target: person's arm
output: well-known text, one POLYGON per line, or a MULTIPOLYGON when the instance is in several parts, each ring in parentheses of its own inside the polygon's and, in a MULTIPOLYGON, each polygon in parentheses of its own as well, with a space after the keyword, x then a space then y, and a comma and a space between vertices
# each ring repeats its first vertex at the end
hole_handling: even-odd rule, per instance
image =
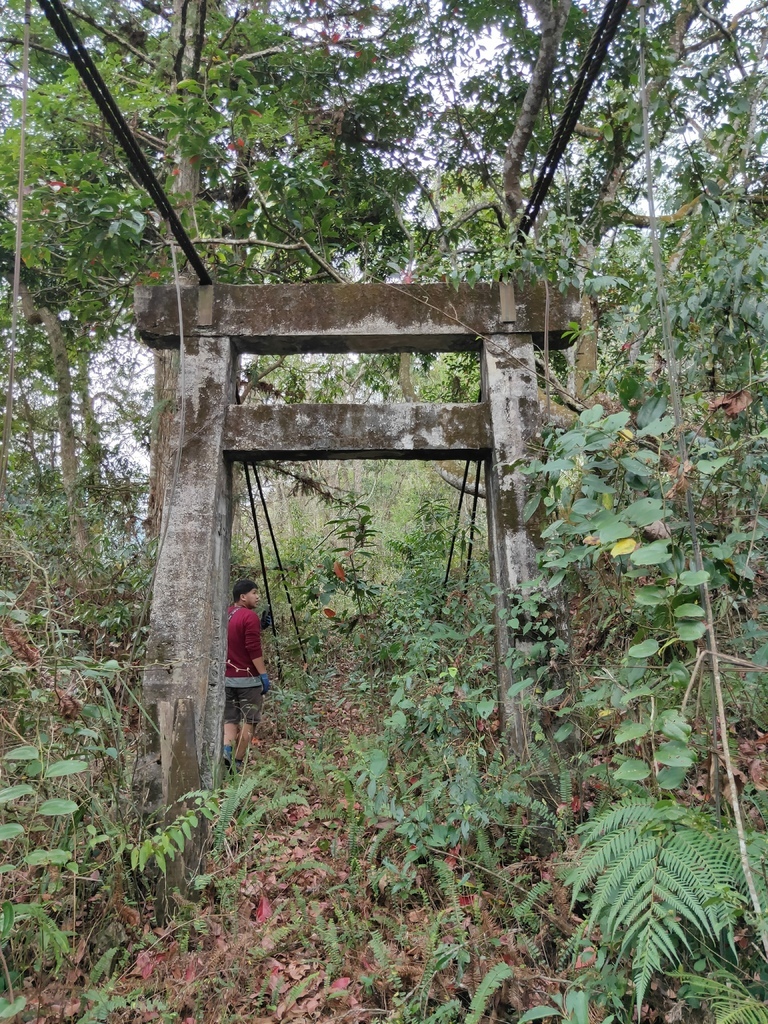
POLYGON ((261 629, 258 616, 254 613, 246 619, 245 630, 245 647, 258 675, 262 677, 262 685, 266 693, 269 685, 266 667, 262 652, 261 641, 261 629))

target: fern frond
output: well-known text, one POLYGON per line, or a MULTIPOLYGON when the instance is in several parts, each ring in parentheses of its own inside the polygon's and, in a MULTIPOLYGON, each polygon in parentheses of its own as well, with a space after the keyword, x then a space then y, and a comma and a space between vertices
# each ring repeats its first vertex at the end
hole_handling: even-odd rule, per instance
POLYGON ((464 1024, 478 1024, 484 1014, 489 999, 503 983, 512 977, 513 973, 512 968, 506 963, 502 961, 490 969, 483 979, 471 1000, 470 1006, 464 1024))
POLYGON ((747 989, 732 977, 728 977, 727 981, 716 978, 684 975, 684 980, 690 987, 692 994, 705 999, 715 1017, 716 1024, 768 1024, 768 1005, 754 997, 747 989))
POLYGON ((380 931, 374 931, 370 934, 369 943, 373 951, 375 959, 382 968, 386 969, 391 963, 389 952, 380 931))
POLYGON ((580 827, 579 831, 584 845, 589 845, 597 838, 622 829, 640 826, 659 817, 656 801, 650 798, 628 798, 615 805, 613 805, 604 812, 580 827))
POLYGON ((455 919, 459 920, 463 917, 463 913, 459 900, 460 895, 455 875, 451 869, 446 865, 444 861, 438 858, 434 858, 432 864, 434 870, 439 882, 441 891, 455 919))
POLYGON ((424 1024, 452 1024, 460 1019, 463 1008, 459 1000, 453 999, 437 1008, 429 1017, 424 1020, 424 1024))
POLYGON ((544 881, 540 881, 533 886, 528 894, 523 901, 514 906, 513 911, 515 919, 521 924, 534 924, 532 910, 534 906, 541 898, 544 894, 549 892, 551 888, 551 883, 544 881))
POLYGON ((89 981, 91 985, 97 985, 109 972, 112 966, 112 962, 115 956, 118 951, 118 947, 111 947, 102 954, 93 967, 89 976, 89 981))
POLYGON ((618 958, 632 955, 632 966, 639 1008, 653 974, 667 961, 677 965, 680 949, 690 949, 689 938, 693 934, 712 942, 725 932, 731 940, 733 908, 739 904, 734 885, 740 885, 738 853, 705 815, 687 811, 671 802, 631 799, 606 810, 580 830, 583 840, 581 861, 567 876, 573 887, 573 901, 584 897, 588 888, 593 888, 587 934, 599 925, 605 938, 619 945, 618 958))
POLYGON ((571 773, 567 767, 562 765, 559 775, 559 793, 561 805, 570 806, 573 794, 573 782, 571 773))
POLYGON ((226 791, 226 796, 221 806, 213 834, 213 854, 219 854, 223 848, 227 829, 239 808, 262 780, 260 775, 255 775, 245 779, 238 779, 238 784, 233 786, 226 791))

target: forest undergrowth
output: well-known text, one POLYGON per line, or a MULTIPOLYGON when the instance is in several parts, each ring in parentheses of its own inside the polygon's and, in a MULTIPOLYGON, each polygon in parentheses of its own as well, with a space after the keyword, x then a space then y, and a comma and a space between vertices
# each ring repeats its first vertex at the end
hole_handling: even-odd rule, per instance
MULTIPOLYGON (((0 838, 3 842, 0 1018, 39 1022, 294 1022, 390 1020, 403 1024, 474 1024, 559 1018, 575 1024, 717 1020, 717 1024, 766 1024, 766 974, 760 939, 764 924, 750 906, 723 775, 712 766, 710 687, 692 631, 691 572, 684 562, 639 563, 634 576, 616 577, 617 555, 581 543, 593 559, 587 588, 572 574, 568 591, 571 647, 558 635, 555 592, 538 583, 510 604, 510 624, 525 641, 513 655, 514 696, 522 693, 530 726, 529 758, 510 758, 501 742, 493 652, 492 589, 481 557, 466 588, 456 577, 443 592, 444 537, 415 528, 386 542, 401 575, 379 585, 371 510, 353 502, 333 520, 338 537, 327 556, 291 554, 288 571, 304 581, 296 596, 313 656, 304 672, 279 614, 281 669, 242 775, 223 777, 218 788, 190 795, 178 819, 158 825, 140 818, 130 797, 138 734, 145 718, 139 700, 138 618, 149 565, 144 555, 114 550, 104 557, 125 590, 100 602, 73 577, 52 582, 16 540, 7 547, 2 608, 0 838), (188 899, 175 898, 169 918, 158 914, 157 885, 202 820, 210 840, 188 899), (658 572, 676 575, 660 595, 658 572), (641 622, 625 603, 640 597, 641 622), (662 660, 651 627, 670 652, 662 660)), ((725 669, 731 749, 747 826, 747 845, 762 906, 768 906, 765 830, 768 784, 764 674, 737 644, 725 669)), ((591 415, 591 447, 615 442, 614 424, 591 415)), ((542 562, 571 561, 561 536, 542 552, 542 562)), ((580 519, 596 512, 584 499, 566 521, 582 537, 580 519)), ((762 604, 760 575, 736 615, 762 604)), ((625 531, 599 519, 606 547, 625 531)), ((635 547, 653 553, 655 540, 635 547)))

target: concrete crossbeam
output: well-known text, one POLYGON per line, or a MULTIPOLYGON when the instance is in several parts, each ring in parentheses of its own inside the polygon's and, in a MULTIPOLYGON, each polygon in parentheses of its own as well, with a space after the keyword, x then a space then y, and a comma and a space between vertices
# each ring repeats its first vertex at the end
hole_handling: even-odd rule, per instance
POLYGON ((382 405, 343 405, 230 406, 227 413, 222 446, 226 458, 235 460, 244 458, 301 460, 306 459, 395 459, 484 458, 493 447, 488 409, 485 404, 448 404, 403 403, 382 405))
MULTIPOLYGON (((447 284, 406 285, 366 284, 320 284, 182 287, 182 314, 185 335, 230 336, 238 351, 259 354, 285 354, 318 352, 481 351, 482 338, 497 334, 526 334, 541 346, 545 324, 546 298, 544 288, 535 285, 516 297, 508 287, 494 284, 462 285, 457 289, 447 284)), ((153 348, 177 348, 180 340, 176 289, 170 286, 136 288, 135 311, 139 334, 153 348)), ((580 315, 578 295, 550 289, 549 342, 551 349, 568 347, 563 333, 580 315)))

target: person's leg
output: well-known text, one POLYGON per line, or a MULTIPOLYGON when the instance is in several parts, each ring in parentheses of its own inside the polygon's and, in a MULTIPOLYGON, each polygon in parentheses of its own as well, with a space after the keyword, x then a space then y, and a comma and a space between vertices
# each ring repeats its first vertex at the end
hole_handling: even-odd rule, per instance
POLYGON ((253 735, 254 727, 248 723, 243 723, 239 732, 239 739, 235 751, 235 757, 236 761, 242 761, 247 753, 253 735))
POLYGON ((237 688, 225 687, 224 731, 223 736, 223 756, 226 766, 230 767, 233 757, 233 750, 237 743, 240 729, 240 711, 236 694, 237 688))
POLYGON ((260 685, 241 689, 239 696, 239 708, 241 719, 239 738, 235 752, 236 762, 242 762, 249 748, 254 731, 260 720, 263 698, 261 683, 260 685))

